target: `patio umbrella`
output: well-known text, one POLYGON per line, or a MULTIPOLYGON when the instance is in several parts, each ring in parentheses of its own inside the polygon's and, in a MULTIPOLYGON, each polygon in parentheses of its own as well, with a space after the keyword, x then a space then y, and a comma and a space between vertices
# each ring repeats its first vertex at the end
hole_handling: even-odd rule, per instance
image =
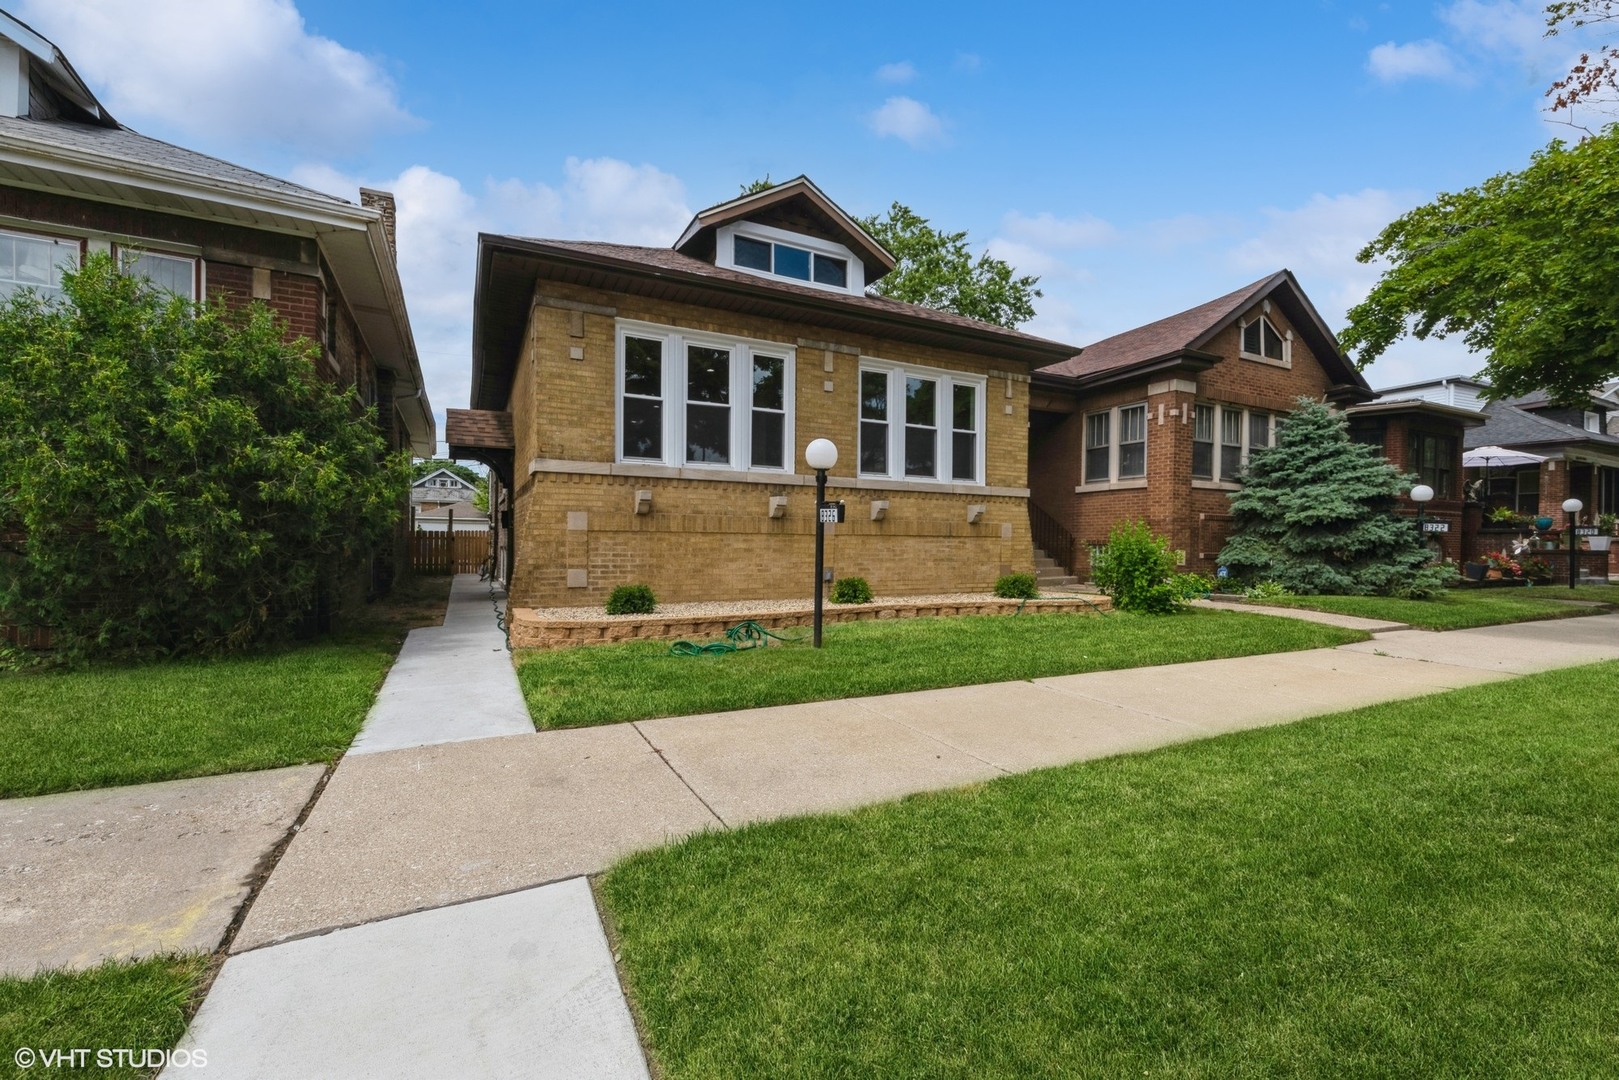
POLYGON ((1485 446, 1464 453, 1463 462, 1464 468, 1507 468, 1540 464, 1545 461, 1545 457, 1508 449, 1498 446, 1485 446))

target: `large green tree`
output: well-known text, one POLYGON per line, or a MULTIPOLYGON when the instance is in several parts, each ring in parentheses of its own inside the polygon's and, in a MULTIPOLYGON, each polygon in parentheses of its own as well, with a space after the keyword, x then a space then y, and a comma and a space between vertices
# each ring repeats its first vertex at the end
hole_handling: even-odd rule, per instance
POLYGON ((391 453, 350 389, 335 387, 316 374, 314 344, 288 338, 285 327, 261 303, 235 313, 158 293, 141 279, 121 274, 110 258, 94 254, 79 271, 63 275, 63 300, 47 300, 25 290, 0 303, 0 621, 51 628, 61 655, 145 655, 237 649, 298 625, 320 594, 387 541, 408 490, 408 457, 391 453))
POLYGON ((1499 396, 1516 396, 1548 388, 1559 400, 1574 404, 1619 371, 1619 126, 1574 145, 1554 142, 1536 154, 1524 171, 1500 174, 1473 188, 1442 196, 1394 221, 1358 255, 1361 261, 1386 260, 1389 265, 1367 298, 1352 309, 1340 343, 1363 368, 1408 333, 1418 337, 1460 335, 1473 350, 1488 355, 1484 370, 1499 396))
POLYGON ((1297 594, 1320 594, 1425 596, 1442 590, 1448 573, 1430 562, 1430 552, 1411 520, 1396 513, 1397 500, 1413 483, 1372 448, 1352 441, 1344 416, 1319 402, 1301 398, 1298 408, 1286 417, 1274 446, 1254 453, 1241 476, 1243 487, 1232 495, 1233 531, 1218 560, 1241 578, 1276 581, 1297 594))
POLYGON ((974 260, 965 231, 949 233, 937 229, 908 207, 894 201, 886 215, 862 218, 861 225, 897 258, 897 267, 874 284, 870 290, 886 297, 948 311, 985 322, 1012 328, 1034 317, 1034 300, 1042 295, 1035 275, 1018 275, 1009 263, 983 252, 974 260))

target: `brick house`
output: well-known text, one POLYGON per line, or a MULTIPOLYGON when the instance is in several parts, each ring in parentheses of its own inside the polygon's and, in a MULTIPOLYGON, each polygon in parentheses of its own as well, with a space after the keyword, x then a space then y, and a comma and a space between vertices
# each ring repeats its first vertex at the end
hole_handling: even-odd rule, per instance
MULTIPOLYGON (((239 305, 262 300, 286 321, 289 333, 321 344, 320 371, 332 381, 355 388, 361 403, 375 406, 387 444, 430 457, 437 439, 395 262, 394 198, 387 192, 362 190, 359 205, 139 134, 109 116, 54 44, 0 11, 0 296, 26 286, 48 295, 59 291, 62 270, 94 252, 113 254, 125 268, 182 297, 239 305)), ((403 526, 394 558, 378 560, 373 585, 385 587, 405 557, 403 526)))
POLYGON ((828 563, 837 576, 863 575, 881 595, 987 590, 999 574, 1033 568, 1027 501, 1029 371, 1074 355, 1074 348, 947 313, 866 294, 866 287, 894 268, 894 258, 810 181, 804 177, 701 211, 671 249, 482 235, 477 262, 471 410, 449 410, 446 432, 451 454, 490 465, 500 558, 515 606, 597 605, 615 585, 644 581, 665 601, 801 597, 813 587, 814 475, 802 462, 805 445, 824 436, 840 448, 827 497, 846 503, 847 521, 830 529, 828 563))
POLYGON ((1471 414, 1422 401, 1371 403, 1373 393, 1357 369, 1339 351, 1335 338, 1290 271, 1284 270, 1205 304, 1087 346, 1080 354, 1034 372, 1030 406, 1030 515, 1040 552, 1081 577, 1088 575, 1089 547, 1103 543, 1115 523, 1140 519, 1169 541, 1189 571, 1212 572, 1231 528, 1229 494, 1239 488, 1234 479, 1251 451, 1273 444, 1278 420, 1303 397, 1327 401, 1347 410, 1357 438, 1376 443, 1403 470, 1421 459, 1441 496, 1429 507, 1428 516, 1459 523, 1461 511, 1461 430, 1471 414))

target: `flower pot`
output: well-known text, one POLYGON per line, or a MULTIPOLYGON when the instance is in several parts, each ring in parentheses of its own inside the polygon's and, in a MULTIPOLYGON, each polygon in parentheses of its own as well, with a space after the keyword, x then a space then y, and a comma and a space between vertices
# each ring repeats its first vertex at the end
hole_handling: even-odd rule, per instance
POLYGON ((1538 530, 1544 531, 1550 529, 1553 524, 1553 519, 1550 517, 1537 517, 1535 520, 1535 525, 1538 530))
POLYGON ((1588 538, 1589 551, 1598 552, 1605 552, 1610 550, 1612 540, 1612 536, 1596 536, 1588 538))
POLYGON ((1478 582, 1485 579, 1488 569, 1486 565, 1482 564, 1465 564, 1463 568, 1463 573, 1467 580, 1478 582))
POLYGON ((1504 577, 1501 570, 1492 568, 1487 570, 1484 576, 1485 580, 1500 580, 1504 577))

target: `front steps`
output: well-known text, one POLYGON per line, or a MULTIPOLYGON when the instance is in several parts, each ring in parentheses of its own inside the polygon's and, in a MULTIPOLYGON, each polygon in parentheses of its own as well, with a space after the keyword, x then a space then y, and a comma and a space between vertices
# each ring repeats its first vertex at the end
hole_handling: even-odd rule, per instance
POLYGON ((1063 590, 1078 591, 1079 582, 1077 576, 1069 574, 1041 549, 1035 545, 1034 550, 1034 562, 1037 585, 1042 591, 1053 590, 1063 590))

